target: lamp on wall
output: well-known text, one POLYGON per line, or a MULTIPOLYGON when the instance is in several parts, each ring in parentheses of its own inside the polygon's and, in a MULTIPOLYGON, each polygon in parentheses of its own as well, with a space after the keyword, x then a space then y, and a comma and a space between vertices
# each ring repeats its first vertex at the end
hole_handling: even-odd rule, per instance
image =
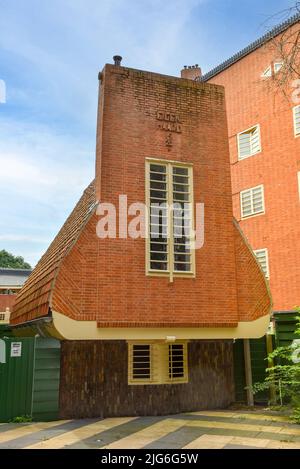
POLYGON ((166 336, 165 341, 167 343, 175 342, 176 340, 176 336, 166 336))

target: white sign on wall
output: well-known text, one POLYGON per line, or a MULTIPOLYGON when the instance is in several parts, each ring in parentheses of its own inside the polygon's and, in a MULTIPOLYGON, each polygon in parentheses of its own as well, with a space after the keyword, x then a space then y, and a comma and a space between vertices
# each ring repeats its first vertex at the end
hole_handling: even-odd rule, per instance
POLYGON ((6 345, 4 340, 2 339, 0 339, 0 363, 6 363, 6 345))
POLYGON ((21 357, 22 347, 22 342, 12 342, 11 345, 11 351, 10 356, 13 357, 21 357))

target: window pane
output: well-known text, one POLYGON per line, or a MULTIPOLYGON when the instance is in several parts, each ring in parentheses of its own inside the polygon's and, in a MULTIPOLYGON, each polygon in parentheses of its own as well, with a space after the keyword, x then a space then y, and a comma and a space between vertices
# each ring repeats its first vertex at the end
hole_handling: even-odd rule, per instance
POLYGON ((153 172, 166 173, 166 166, 162 165, 152 164, 150 166, 150 171, 153 172))
POLYGON ((173 182, 175 183, 188 184, 189 180, 188 182, 188 177, 177 175, 173 175, 173 182))
POLYGON ((176 175, 183 175, 188 176, 188 168, 180 167, 175 167, 177 166, 173 167, 173 174, 176 175))
POLYGON ((133 379, 151 379, 150 349, 150 345, 133 345, 132 350, 132 375, 133 379))
POLYGON ((150 265, 151 269, 154 270, 160 270, 165 271, 169 270, 167 268, 167 263, 161 262, 152 262, 151 260, 150 265))
POLYGON ((190 272, 191 270, 191 264, 180 263, 176 263, 176 261, 174 265, 174 270, 178 272, 190 272))
POLYGON ((169 379, 180 378, 184 378, 184 348, 183 344, 171 344, 173 345, 169 345, 169 379))

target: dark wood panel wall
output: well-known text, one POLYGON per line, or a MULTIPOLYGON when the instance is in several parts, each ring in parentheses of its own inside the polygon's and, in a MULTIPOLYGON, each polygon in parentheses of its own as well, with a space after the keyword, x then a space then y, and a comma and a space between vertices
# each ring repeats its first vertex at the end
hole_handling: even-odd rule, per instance
POLYGON ((126 341, 63 341, 61 349, 60 415, 61 418, 75 418, 121 416, 164 415, 186 411, 206 409, 224 408, 234 401, 233 356, 232 341, 218 340, 214 341, 191 341, 188 346, 189 382, 185 384, 157 385, 128 385, 127 345, 126 341))

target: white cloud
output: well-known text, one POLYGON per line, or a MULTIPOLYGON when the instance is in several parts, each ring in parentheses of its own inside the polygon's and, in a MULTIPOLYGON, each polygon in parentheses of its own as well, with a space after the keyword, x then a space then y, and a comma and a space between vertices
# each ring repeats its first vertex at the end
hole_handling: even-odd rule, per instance
POLYGON ((8 190, 20 196, 25 196, 31 199, 47 198, 49 205, 54 206, 62 200, 69 200, 79 195, 94 176, 94 153, 89 143, 78 141, 74 136, 57 132, 49 127, 33 123, 29 124, 14 120, 0 119, 0 178, 1 190, 8 190))
POLYGON ((33 243, 42 243, 47 244, 51 242, 51 238, 42 238, 36 237, 29 235, 25 235, 7 234, 3 234, 5 235, 0 235, 0 242, 7 241, 11 242, 11 241, 15 242, 16 241, 28 242, 33 243))
POLYGON ((195 52, 190 49, 191 37, 188 25, 192 17, 194 8, 208 0, 78 0, 53 0, 49 2, 38 0, 16 0, 0 1, 0 61, 5 73, 0 78, 6 81, 7 103, 1 107, 0 126, 0 197, 4 202, 0 219, 0 249, 5 248, 35 263, 45 248, 45 243, 53 238, 94 174, 97 92, 98 85, 97 74, 106 62, 111 62, 113 54, 118 53, 124 56, 123 65, 170 74, 179 74, 182 57, 186 63, 195 52))

